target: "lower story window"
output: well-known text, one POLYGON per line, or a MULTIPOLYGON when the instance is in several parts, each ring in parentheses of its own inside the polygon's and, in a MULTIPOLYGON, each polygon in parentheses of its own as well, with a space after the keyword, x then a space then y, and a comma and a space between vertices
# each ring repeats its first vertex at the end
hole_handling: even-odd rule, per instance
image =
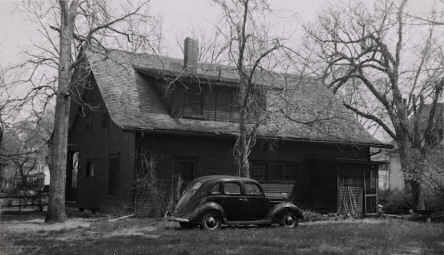
POLYGON ((267 165, 264 163, 253 163, 251 169, 251 176, 252 178, 257 180, 262 181, 266 180, 266 173, 267 165))
POLYGON ((71 181, 71 188, 77 188, 78 184, 78 179, 79 161, 79 152, 74 152, 72 158, 72 164, 71 181))
POLYGON ((253 162, 251 169, 251 178, 264 182, 289 182, 293 181, 297 178, 298 170, 298 164, 294 162, 273 161, 271 162, 253 162))
POLYGON ((95 166, 94 162, 90 161, 87 162, 86 172, 86 176, 89 177, 94 177, 95 175, 95 166))

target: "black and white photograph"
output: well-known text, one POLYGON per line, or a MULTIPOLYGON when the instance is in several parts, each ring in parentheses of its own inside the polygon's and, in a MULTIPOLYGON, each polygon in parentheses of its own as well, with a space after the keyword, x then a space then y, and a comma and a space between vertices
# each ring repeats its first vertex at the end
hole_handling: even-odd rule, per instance
POLYGON ((341 255, 444 255, 444 0, 11 0, 0 0, 0 255, 76 254, 131 255, 157 254, 162 255, 258 255, 262 254, 341 255))

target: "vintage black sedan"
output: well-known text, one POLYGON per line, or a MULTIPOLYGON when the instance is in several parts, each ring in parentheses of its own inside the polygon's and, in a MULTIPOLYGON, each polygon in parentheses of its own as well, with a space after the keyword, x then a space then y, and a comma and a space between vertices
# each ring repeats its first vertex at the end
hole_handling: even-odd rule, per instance
POLYGON ((289 228, 293 228, 297 226, 299 220, 303 218, 301 210, 297 206, 290 202, 286 201, 276 201, 266 197, 261 185, 254 179, 231 176, 212 175, 198 178, 194 180, 186 187, 169 220, 179 222, 182 227, 187 228, 199 225, 202 229, 213 230, 219 229, 223 225, 269 225, 277 223, 289 228))

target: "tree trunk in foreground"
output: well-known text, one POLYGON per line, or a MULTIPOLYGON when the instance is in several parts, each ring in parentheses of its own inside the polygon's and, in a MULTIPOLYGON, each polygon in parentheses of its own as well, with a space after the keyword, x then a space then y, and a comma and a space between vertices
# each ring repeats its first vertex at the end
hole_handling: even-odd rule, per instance
POLYGON ((67 164, 68 136, 70 103, 70 97, 69 88, 71 77, 71 47, 73 39, 73 32, 75 16, 78 4, 77 0, 72 1, 68 8, 68 3, 64 0, 59 0, 61 16, 60 39, 60 57, 58 75, 58 87, 56 99, 54 128, 53 135, 50 142, 50 160, 50 183, 48 207, 46 218, 46 222, 62 222, 66 220, 65 201, 66 168, 67 164))
POLYGON ((250 145, 249 140, 249 136, 247 124, 248 111, 247 106, 245 102, 247 95, 247 85, 245 81, 241 78, 240 86, 239 91, 239 99, 238 97, 240 107, 239 118, 239 135, 238 139, 234 148, 236 151, 235 156, 235 160, 237 164, 238 171, 238 175, 242 177, 250 177, 249 157, 250 145))
POLYGON ((411 198, 413 209, 423 211, 421 210, 425 210, 425 199, 423 190, 422 179, 422 174, 424 171, 423 166, 424 168, 425 155, 419 152, 419 149, 414 149, 412 145, 408 142, 408 138, 406 137, 398 141, 400 156, 401 165, 403 170, 405 181, 406 187, 410 190, 411 194, 411 198))

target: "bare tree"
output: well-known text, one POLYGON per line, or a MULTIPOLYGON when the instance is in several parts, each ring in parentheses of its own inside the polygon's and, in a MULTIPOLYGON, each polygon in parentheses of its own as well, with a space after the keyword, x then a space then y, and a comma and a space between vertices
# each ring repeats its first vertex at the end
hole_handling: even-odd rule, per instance
POLYGON ((222 47, 227 54, 227 62, 233 64, 240 80, 238 101, 239 111, 239 135, 233 148, 235 161, 238 168, 238 172, 240 176, 250 176, 249 156, 256 141, 256 135, 258 127, 263 123, 267 116, 263 113, 264 108, 259 95, 262 88, 258 84, 262 82, 260 77, 270 66, 272 56, 280 49, 282 49, 281 40, 277 38, 269 38, 267 31, 261 22, 271 10, 267 1, 263 0, 235 0, 225 1, 213 0, 223 11, 223 24, 217 28, 219 32, 224 38, 225 42, 222 47))
MULTIPOLYGON (((7 100, 8 99, 1 97, 0 98, 0 149, 1 149, 3 134, 4 130, 3 117, 3 113, 7 100)), ((5 85, 3 70, 0 67, 0 91, 2 95, 4 95, 5 85)))
MULTIPOLYGON (((35 192, 37 188, 42 188, 42 186, 36 186, 35 183, 29 182, 30 178, 38 174, 44 174, 35 170, 42 170, 41 166, 43 166, 47 155, 47 148, 46 143, 50 134, 47 130, 49 130, 52 123, 52 114, 50 113, 44 115, 41 122, 37 122, 33 119, 20 121, 12 123, 8 123, 8 125, 5 129, 3 142, 0 153, 0 164, 12 166, 15 168, 5 170, 8 172, 2 172, 1 174, 6 177, 5 181, 15 185, 9 187, 17 190, 24 189, 34 189, 35 192), (18 178, 14 180, 15 177, 19 177, 18 178)), ((43 185, 43 182, 38 184, 43 185)))
POLYGON ((66 220, 65 205, 65 191, 68 129, 71 100, 82 103, 81 88, 90 77, 87 66, 86 55, 88 51, 95 51, 107 55, 109 47, 117 46, 134 51, 140 51, 148 49, 155 51, 155 47, 150 42, 151 36, 147 36, 150 30, 140 32, 139 27, 144 28, 151 24, 150 17, 146 13, 149 1, 127 2, 120 6, 118 15, 114 13, 109 1, 101 0, 58 0, 58 2, 34 1, 24 1, 23 5, 40 26, 40 31, 45 43, 41 45, 35 45, 34 51, 28 51, 29 60, 19 67, 28 71, 24 78, 14 81, 14 84, 26 84, 28 92, 21 98, 17 99, 21 104, 31 105, 31 111, 38 117, 48 107, 53 105, 52 99, 55 98, 55 107, 54 126, 49 143, 49 165, 51 178, 48 209, 46 222, 60 222, 66 220), (141 26, 143 22, 145 26, 141 26))
MULTIPOLYGON (((426 163, 428 154, 435 149, 443 137, 442 109, 438 103, 442 96, 444 77, 443 52, 439 42, 441 34, 434 23, 419 24, 406 12, 407 0, 399 2, 389 0, 377 2, 373 9, 366 7, 365 3, 355 3, 344 8, 330 9, 319 17, 317 25, 308 26, 306 30, 309 40, 307 45, 313 60, 313 66, 322 77, 326 85, 336 93, 341 93, 344 97, 344 105, 360 117, 381 128, 398 144, 405 179, 413 194, 413 201, 417 209, 424 209, 424 196, 422 187, 427 170, 426 163)), ((436 17, 433 12, 429 18, 433 21, 436 17)))
POLYGON ((9 69, 0 68, 0 165, 7 160, 7 153, 5 152, 4 143, 5 133, 12 115, 16 113, 13 103, 14 101, 10 94, 9 86, 6 81, 6 77, 9 69))

